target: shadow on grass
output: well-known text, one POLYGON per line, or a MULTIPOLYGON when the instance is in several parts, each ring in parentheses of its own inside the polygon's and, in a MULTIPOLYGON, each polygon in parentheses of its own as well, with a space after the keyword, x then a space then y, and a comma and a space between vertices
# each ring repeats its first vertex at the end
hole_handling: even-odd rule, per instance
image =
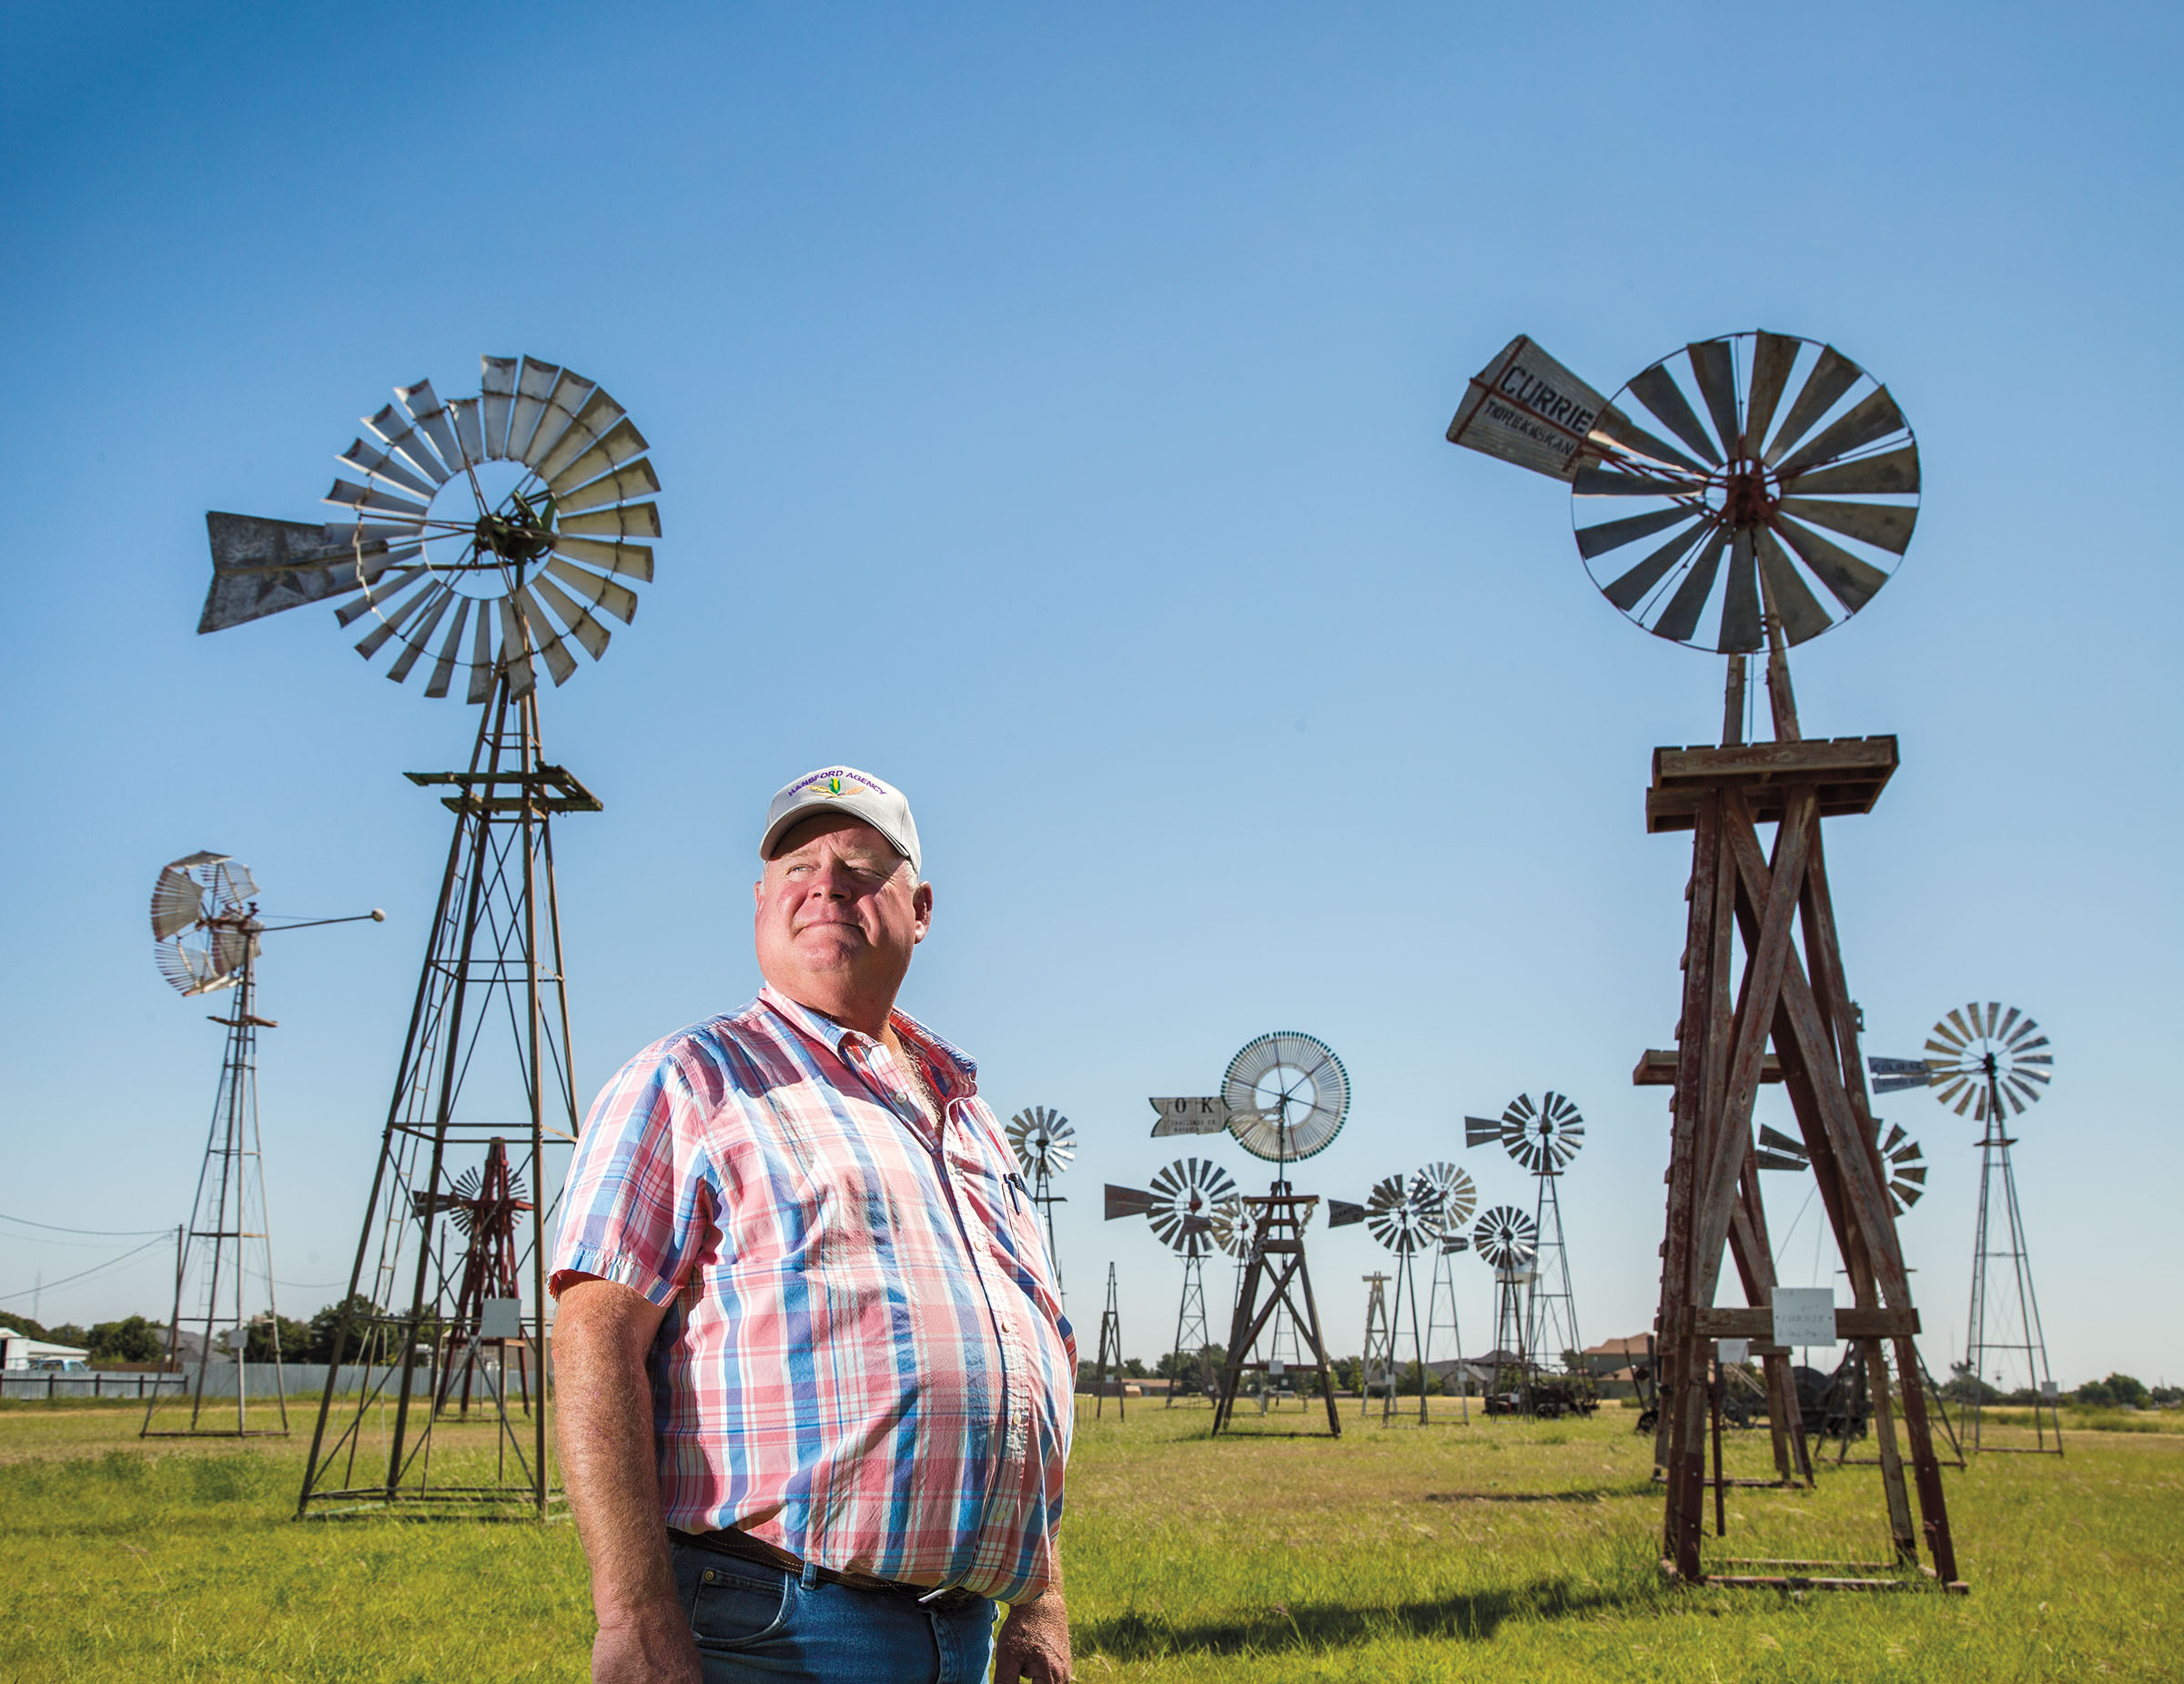
POLYGON ((1120 1661, 1188 1655, 1230 1656, 1269 1651, 1309 1651, 1350 1647, 1390 1636, 1483 1642, 1512 1618, 1554 1619, 1629 1606, 1644 1599, 1644 1593, 1544 1577, 1514 1586, 1419 1601, 1362 1608, 1333 1604, 1270 1604, 1230 1618, 1183 1623, 1134 1612, 1072 1627, 1072 1643, 1081 1653, 1102 1653, 1120 1661))
POLYGON ((1616 1497, 1657 1496, 1657 1488, 1650 1482, 1584 1486, 1552 1492, 1480 1492, 1472 1491, 1431 1492, 1421 1494, 1420 1500, 1433 1503, 1561 1504, 1596 1504, 1616 1497))

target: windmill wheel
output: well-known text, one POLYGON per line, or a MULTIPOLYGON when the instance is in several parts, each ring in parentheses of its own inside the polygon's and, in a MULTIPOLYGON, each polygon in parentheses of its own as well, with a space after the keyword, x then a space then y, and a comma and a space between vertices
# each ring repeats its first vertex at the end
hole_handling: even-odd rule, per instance
POLYGON ((1388 1176, 1376 1184, 1366 1201, 1367 1224, 1374 1236, 1386 1249, 1406 1257, 1429 1247, 1441 1230, 1431 1186, 1421 1176, 1405 1177, 1400 1174, 1388 1176))
POLYGON ((1229 1176, 1214 1163, 1195 1158, 1177 1161, 1159 1171, 1151 1182, 1152 1199, 1146 1214, 1157 1236, 1172 1249, 1187 1256, 1203 1256, 1213 1248, 1214 1210, 1222 1201, 1235 1198, 1235 1184, 1229 1176))
POLYGON ((1459 1166, 1444 1161, 1427 1163, 1417 1174, 1430 1184, 1438 1209, 1443 1234, 1458 1234, 1468 1225, 1477 1206, 1477 1192, 1471 1177, 1459 1166))
POLYGON ((1927 1172, 1919 1145, 1899 1126, 1891 1124, 1886 1137, 1878 1142, 1889 1192, 1897 1213, 1903 1213, 1922 1196, 1927 1172))
POLYGON ((1007 1138, 1024 1175, 1029 1179, 1049 1179, 1067 1169, 1076 1155, 1074 1129, 1067 1118, 1045 1106, 1034 1106, 1016 1113, 1006 1129, 1007 1138))
POLYGON ((1504 1110, 1500 1125, 1500 1138, 1511 1157, 1534 1174, 1559 1172, 1581 1150, 1584 1130, 1582 1116, 1575 1105, 1564 1096, 1551 1091, 1543 1094, 1542 1103, 1535 1108, 1528 1094, 1521 1095, 1504 1110))
POLYGON ((651 582, 659 517, 650 495, 660 488, 642 436, 604 389, 571 370, 533 359, 484 357, 480 395, 442 402, 428 380, 399 389, 337 460, 355 479, 338 477, 324 502, 344 510, 344 518, 318 527, 217 512, 207 515, 216 573, 198 630, 207 633, 309 602, 350 597, 336 613, 341 626, 367 625, 357 650, 369 660, 392 648, 387 676, 400 683, 429 655, 426 695, 445 696, 457 667, 467 668, 467 699, 483 703, 504 671, 511 696, 530 694, 541 662, 558 686, 577 670, 571 642, 596 661, 611 638, 596 610, 628 624, 638 602, 630 583, 651 582))
POLYGON ((1763 612, 1774 615, 1793 645, 1833 628, 1866 605, 1898 566, 1916 518, 1921 473, 1912 429, 1885 387, 1830 345, 1759 331, 1694 343, 1654 364, 1626 384, 1600 416, 1586 444, 1602 461, 1578 469, 1572 487, 1578 548, 1596 585, 1621 612, 1653 634, 1695 648, 1737 654, 1764 644, 1763 612))
POLYGON ((1950 1012, 1936 1025, 1926 1045, 1936 1097, 1961 1117, 1969 1110, 1976 1121, 1986 1122, 1997 1097, 2018 1115, 2041 1098, 2051 1079, 2053 1061, 2048 1037, 2040 1033, 2037 1022, 2017 1009, 1989 1002, 1983 1008, 1976 1002, 1950 1012))
POLYGON ((1254 1225, 1249 1212, 1239 1196, 1232 1194, 1217 1202, 1209 1212, 1209 1238, 1214 1247, 1223 1253, 1237 1259, 1246 1258, 1250 1252, 1254 1225))
POLYGON ((187 997, 236 987, 247 961, 258 956, 260 926, 251 908, 258 890, 247 866, 228 856, 201 850, 164 866, 156 880, 151 901, 151 922, 156 943, 155 959, 162 976, 187 997))
POLYGON ((1472 1230, 1472 1243, 1482 1260, 1498 1271, 1518 1270, 1536 1254, 1538 1233, 1534 1219, 1517 1206, 1499 1205, 1485 1211, 1472 1230))
POLYGON ((1265 1160, 1285 1163, 1308 1158, 1327 1147, 1343 1124, 1350 1100, 1347 1074, 1339 1058, 1327 1044, 1309 1035, 1285 1031, 1260 1036, 1242 1048, 1231 1060, 1224 1080, 1223 1097, 1229 1108, 1229 1131, 1246 1150, 1265 1160))

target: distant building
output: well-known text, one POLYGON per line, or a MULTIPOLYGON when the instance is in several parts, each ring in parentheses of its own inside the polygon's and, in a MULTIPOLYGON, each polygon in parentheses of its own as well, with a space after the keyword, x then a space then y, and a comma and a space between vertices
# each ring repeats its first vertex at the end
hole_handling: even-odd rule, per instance
POLYGON ((88 1349, 34 1339, 10 1327, 0 1325, 0 1371, 23 1371, 46 1367, 69 1362, 85 1363, 88 1357, 88 1349))
POLYGON ((1653 1338, 1650 1334, 1642 1334, 1623 1338, 1609 1339, 1585 1349, 1582 1354, 1587 1371, 1592 1374, 1603 1396, 1632 1395, 1636 1392, 1636 1371, 1651 1364, 1653 1338))

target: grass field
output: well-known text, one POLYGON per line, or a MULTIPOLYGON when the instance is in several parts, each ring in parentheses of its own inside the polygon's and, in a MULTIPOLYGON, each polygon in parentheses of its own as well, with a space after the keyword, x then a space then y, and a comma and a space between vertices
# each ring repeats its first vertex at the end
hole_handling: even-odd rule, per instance
MULTIPOLYGON (((1204 1409, 1134 1405, 1127 1421, 1083 1419, 1069 1488, 1068 1592, 1081 1679, 1398 1679, 1442 1678, 1986 1680, 2184 1677, 2184 1436, 2174 1417, 2118 1416, 2110 1432, 2066 1418, 2067 1460, 1995 1455, 1946 1478, 1968 1598, 1673 1590, 1655 1573, 1661 1496, 1650 1479, 1650 1446, 1614 1409, 1588 1423, 1379 1427, 1349 1415, 1341 1441, 1253 1435, 1303 1425, 1300 1415, 1243 1415, 1244 1435, 1210 1441, 1204 1409)), ((568 1525, 291 1520, 302 1442, 141 1445, 132 1408, 0 1405, 0 1676, 10 1679, 417 1680, 584 1678, 590 1626, 581 1554, 568 1525)), ((1875 1470, 1827 1469, 1816 1492, 1732 1491, 1728 1555, 1873 1559, 1886 1552, 1875 1470)), ((1764 1432, 1732 1435, 1731 1473, 1767 1472, 1764 1432)))

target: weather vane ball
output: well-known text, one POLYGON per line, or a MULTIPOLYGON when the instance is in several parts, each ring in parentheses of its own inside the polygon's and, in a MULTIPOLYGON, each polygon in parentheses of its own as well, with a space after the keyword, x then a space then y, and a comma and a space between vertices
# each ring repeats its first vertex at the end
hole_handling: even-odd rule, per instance
POLYGON ((197 630, 205 634, 309 603, 346 598, 335 615, 343 627, 366 626, 357 649, 368 660, 392 649, 387 676, 399 684, 426 664, 425 695, 443 697, 460 667, 469 702, 485 703, 503 669, 513 697, 532 692, 541 663, 558 686, 578 669, 571 644, 597 661, 611 639, 600 613, 629 624, 638 604, 631 583, 650 583, 660 527, 647 441, 605 390, 571 370, 532 358, 482 357, 480 393, 442 402, 428 380, 400 388, 338 459, 344 472, 323 501, 345 512, 340 519, 314 525, 214 512, 206 516, 216 573, 197 630))

